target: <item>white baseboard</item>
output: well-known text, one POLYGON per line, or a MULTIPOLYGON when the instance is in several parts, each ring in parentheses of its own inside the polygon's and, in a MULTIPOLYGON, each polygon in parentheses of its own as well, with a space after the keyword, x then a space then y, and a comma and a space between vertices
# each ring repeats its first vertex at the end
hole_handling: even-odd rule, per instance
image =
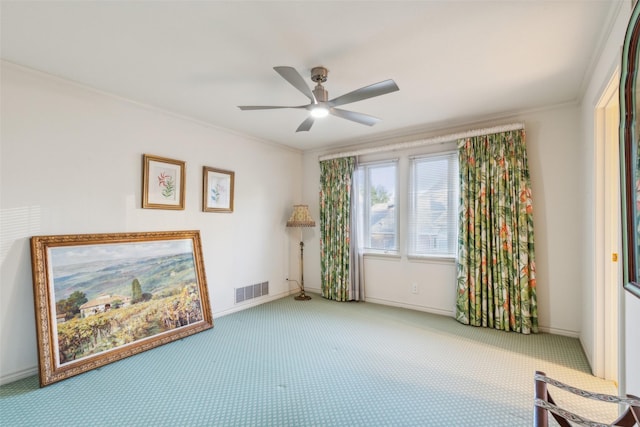
MULTIPOLYGON (((454 310, 446 310, 439 308, 420 305, 416 305, 403 302, 369 297, 365 296, 365 302, 370 302, 370 303, 404 308, 413 310, 425 312, 452 317, 454 317, 454 310)), ((321 294, 321 289, 305 287, 308 292, 316 293, 321 294)))
POLYGON ((305 292, 307 292, 319 294, 321 295, 322 292, 320 288, 315 288, 307 286, 305 286, 305 292))
POLYGON ((229 309, 218 312, 213 312, 214 322, 216 317, 220 317, 247 309, 256 306, 272 301, 297 293, 297 289, 293 291, 287 291, 276 294, 249 300, 249 301, 239 304, 229 309))
POLYGON ((398 307, 403 308, 435 314, 451 317, 454 317, 454 312, 451 310, 445 310, 438 308, 426 306, 418 305, 411 304, 402 302, 379 299, 375 298, 366 297, 364 301, 376 304, 398 307))
MULTIPOLYGON (((397 307, 426 312, 455 318, 455 310, 445 310, 440 308, 418 305, 402 302, 376 298, 366 297, 365 301, 377 304, 397 307)), ((567 330, 559 328, 555 328, 539 325, 539 331, 545 333, 570 337, 571 338, 580 338, 579 332, 571 330, 567 330)), ((318 289, 309 288, 308 291, 319 293, 322 292, 318 289)))
POLYGON ((594 369, 594 363, 590 356, 590 354, 587 350, 583 341, 582 336, 578 337, 580 344, 580 345, 587 360, 591 374, 595 376, 600 378, 604 378, 604 373, 602 372, 597 371, 597 369, 594 369))
POLYGON ((539 325, 539 331, 545 333, 564 336, 574 338, 579 338, 579 333, 576 331, 567 330, 563 329, 547 327, 545 326, 539 325))
POLYGON ((6 375, 0 376, 0 385, 8 384, 28 377, 38 374, 38 367, 34 366, 17 372, 6 375))

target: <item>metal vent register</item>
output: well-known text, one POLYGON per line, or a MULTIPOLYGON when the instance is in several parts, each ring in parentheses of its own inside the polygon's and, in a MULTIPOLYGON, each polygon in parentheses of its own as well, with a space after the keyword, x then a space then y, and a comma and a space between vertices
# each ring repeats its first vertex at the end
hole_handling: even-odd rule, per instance
POLYGON ((239 288, 235 288, 235 304, 251 299, 269 294, 269 285, 268 281, 260 283, 251 285, 239 288))

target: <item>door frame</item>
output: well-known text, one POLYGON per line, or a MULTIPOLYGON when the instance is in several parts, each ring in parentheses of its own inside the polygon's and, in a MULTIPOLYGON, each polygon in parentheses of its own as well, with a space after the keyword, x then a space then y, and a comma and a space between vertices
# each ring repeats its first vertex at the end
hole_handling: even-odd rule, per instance
POLYGON ((620 375, 619 353, 620 333, 620 323, 619 314, 622 280, 622 259, 620 191, 619 138, 619 81, 620 71, 618 66, 604 89, 595 109, 595 263, 594 306, 594 340, 595 344, 593 372, 595 376, 618 382, 620 375), (618 260, 612 260, 615 253, 618 260))

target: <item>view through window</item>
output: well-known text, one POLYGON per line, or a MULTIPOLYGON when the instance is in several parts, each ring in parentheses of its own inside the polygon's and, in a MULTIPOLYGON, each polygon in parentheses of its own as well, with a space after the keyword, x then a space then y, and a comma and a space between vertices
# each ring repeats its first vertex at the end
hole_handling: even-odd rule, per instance
POLYGON ((458 193, 458 163, 456 153, 443 154, 412 158, 410 162, 409 218, 408 249, 409 255, 426 256, 455 256, 457 235, 458 193))
POLYGON ((362 234, 363 245, 366 250, 374 252, 399 252, 403 248, 409 256, 455 257, 457 244, 458 190, 458 161, 456 152, 439 153, 408 158, 408 171, 406 158, 402 158, 404 171, 409 177, 401 187, 399 177, 401 171, 398 160, 389 160, 360 164, 357 169, 356 181, 359 227, 362 234), (399 210, 399 199, 404 207, 406 199, 406 208, 399 210), (406 221, 407 227, 401 227, 400 221, 406 221), (403 235, 398 235, 402 229, 403 235))
POLYGON ((397 232, 398 228, 397 213, 397 161, 387 161, 382 163, 365 164, 358 167, 358 182, 360 183, 358 195, 359 211, 361 213, 360 222, 365 248, 386 251, 397 251, 398 245, 397 232))

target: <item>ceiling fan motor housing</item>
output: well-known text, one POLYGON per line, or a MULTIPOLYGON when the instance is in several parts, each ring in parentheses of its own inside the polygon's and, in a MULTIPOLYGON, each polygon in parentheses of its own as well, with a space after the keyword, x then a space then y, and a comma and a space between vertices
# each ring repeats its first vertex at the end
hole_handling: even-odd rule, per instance
POLYGON ((328 98, 328 93, 326 89, 319 83, 318 84, 313 90, 314 97, 315 97, 318 102, 327 102, 328 98))
POLYGON ((322 83, 326 82, 328 74, 328 69, 324 67, 319 66, 317 67, 312 68, 311 73, 311 80, 317 83, 322 83))
POLYGON ((313 91, 314 96, 318 102, 327 102, 328 98, 328 93, 326 89, 321 84, 327 81, 328 70, 324 67, 314 67, 311 71, 311 80, 317 83, 313 91))

